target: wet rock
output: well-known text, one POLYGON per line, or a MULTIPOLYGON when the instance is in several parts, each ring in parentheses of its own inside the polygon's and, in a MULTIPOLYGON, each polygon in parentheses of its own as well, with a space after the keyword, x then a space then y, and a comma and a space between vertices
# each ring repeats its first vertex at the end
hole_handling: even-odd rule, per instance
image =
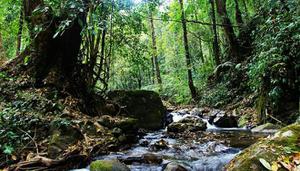
POLYGON ((267 123, 256 127, 251 130, 253 132, 276 132, 280 127, 280 126, 272 124, 273 123, 267 123))
POLYGON ((114 101, 120 105, 125 107, 123 112, 128 116, 134 118, 138 120, 138 128, 142 128, 152 130, 157 130, 163 128, 165 122, 166 116, 166 109, 163 105, 161 100, 158 94, 154 92, 150 91, 144 91, 140 90, 136 91, 131 91, 120 90, 116 91, 112 91, 108 93, 108 95, 109 99, 114 101))
POLYGON ((150 153, 146 153, 148 154, 143 154, 142 159, 144 163, 151 164, 161 164, 162 162, 163 161, 162 156, 157 155, 150 153))
POLYGON ((177 122, 175 122, 171 124, 167 127, 167 131, 170 132, 174 133, 178 133, 186 131, 194 132, 198 131, 202 131, 206 130, 207 127, 205 122, 202 119, 194 117, 187 117, 177 122))
POLYGON ((238 125, 236 117, 234 116, 227 115, 225 112, 219 112, 215 114, 210 116, 209 119, 209 123, 214 125, 218 127, 225 128, 229 128, 238 127, 238 125))
POLYGON ((173 115, 170 113, 168 113, 166 118, 166 122, 165 125, 167 126, 173 122, 173 115))
POLYGON ((92 162, 90 166, 90 171, 130 171, 130 169, 124 164, 117 160, 99 160, 92 162))
POLYGON ((150 147, 151 150, 156 151, 167 149, 169 148, 168 144, 169 146, 168 142, 162 139, 156 142, 152 145, 150 147))
POLYGON ((197 108, 193 108, 190 112, 191 115, 202 117, 202 113, 201 109, 197 108))
POLYGON ((179 110, 176 112, 182 115, 189 114, 189 109, 180 109, 182 110, 179 110))
POLYGON ((150 144, 149 141, 145 141, 147 140, 143 141, 139 144, 141 145, 139 146, 146 147, 150 144))
POLYGON ((167 165, 163 171, 188 171, 186 168, 176 163, 172 162, 168 164, 167 165))
POLYGON ((283 156, 291 156, 290 151, 299 151, 300 149, 299 141, 300 137, 300 124, 293 124, 283 128, 274 135, 266 138, 260 141, 246 149, 241 153, 234 158, 226 167, 225 171, 257 171, 266 170, 259 160, 261 158, 265 160, 269 163, 271 163, 278 160, 278 157, 283 156))

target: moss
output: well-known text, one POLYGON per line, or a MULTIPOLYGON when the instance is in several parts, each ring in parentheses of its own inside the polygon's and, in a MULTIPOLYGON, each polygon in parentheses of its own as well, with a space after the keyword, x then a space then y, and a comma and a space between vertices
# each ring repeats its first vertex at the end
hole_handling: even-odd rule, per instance
POLYGON ((274 136, 264 139, 257 143, 251 146, 245 150, 234 159, 226 167, 226 171, 262 171, 266 170, 259 161, 260 157, 271 163, 274 161, 277 161, 278 157, 285 155, 289 155, 285 148, 289 148, 295 151, 300 151, 300 148, 298 143, 300 136, 300 124, 294 124, 281 129, 278 133, 277 132, 274 136))
POLYGON ((95 161, 91 163, 90 167, 90 171, 129 171, 130 169, 125 165, 117 160, 97 160, 99 161, 95 161))

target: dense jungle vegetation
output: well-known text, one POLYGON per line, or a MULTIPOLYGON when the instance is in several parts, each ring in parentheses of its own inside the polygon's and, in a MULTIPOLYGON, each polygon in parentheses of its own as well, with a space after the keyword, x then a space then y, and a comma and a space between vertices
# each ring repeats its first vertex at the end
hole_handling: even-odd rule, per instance
MULTIPOLYGON (((136 142, 133 137, 140 134, 137 128, 154 131, 169 125, 166 112, 183 108, 203 107, 202 113, 212 113, 213 109, 222 109, 236 118, 236 126, 248 128, 268 123, 283 127, 296 122, 300 116, 300 0, 294 0, 71 0, 0 0, 0 169, 15 170, 45 169, 62 170, 86 166, 93 157, 102 155, 114 150, 124 150, 126 146, 136 142), (122 132, 116 133, 116 128, 120 128, 122 132)), ((292 154, 299 154, 299 143, 291 148, 292 154)), ((264 160, 259 160, 266 169, 272 170, 270 164, 264 160)), ((299 129, 289 126, 293 130, 299 129)))

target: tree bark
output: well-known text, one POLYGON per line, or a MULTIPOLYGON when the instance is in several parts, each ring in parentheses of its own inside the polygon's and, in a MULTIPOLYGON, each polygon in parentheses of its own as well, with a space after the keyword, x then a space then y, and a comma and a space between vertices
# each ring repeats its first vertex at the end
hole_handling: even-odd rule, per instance
POLYGON ((162 85, 162 81, 160 73, 160 69, 158 60, 157 51, 156 36, 154 24, 153 18, 153 14, 150 8, 149 12, 150 10, 150 25, 151 29, 152 43, 152 52, 153 60, 155 68, 155 71, 157 82, 160 86, 162 85))
POLYGON ((235 2, 235 14, 236 22, 238 26, 242 26, 243 24, 242 14, 240 9, 238 0, 234 0, 235 2))
POLYGON ((232 58, 230 59, 227 60, 231 60, 234 62, 238 62, 240 61, 239 56, 239 44, 238 42, 232 26, 232 24, 228 16, 226 8, 226 0, 216 0, 216 4, 217 10, 218 13, 221 18, 223 26, 225 36, 227 41, 229 45, 229 52, 228 57, 232 58))
POLYGON ((216 22, 215 9, 214 0, 210 0, 211 8, 211 15, 212 25, 213 23, 212 27, 213 35, 214 35, 213 42, 213 49, 214 59, 217 66, 221 64, 220 51, 218 36, 216 22))
POLYGON ((1 31, 0 33, 0 66, 5 62, 6 58, 5 50, 4 49, 3 45, 1 31))
POLYGON ((22 34, 23 29, 24 17, 24 12, 23 8, 25 7, 21 6, 19 20, 19 25, 17 37, 17 43, 16 52, 16 56, 19 56, 21 50, 22 34))
POLYGON ((179 3, 181 11, 181 17, 183 33, 184 46, 185 50, 186 63, 187 67, 188 75, 188 83, 191 94, 193 100, 197 100, 198 95, 197 94, 196 87, 194 85, 192 73, 191 60, 189 49, 187 33, 187 29, 186 22, 185 14, 183 6, 183 0, 179 0, 179 3))
POLYGON ((249 13, 246 1, 244 0, 242 0, 245 12, 247 20, 248 18, 249 20, 249 13))

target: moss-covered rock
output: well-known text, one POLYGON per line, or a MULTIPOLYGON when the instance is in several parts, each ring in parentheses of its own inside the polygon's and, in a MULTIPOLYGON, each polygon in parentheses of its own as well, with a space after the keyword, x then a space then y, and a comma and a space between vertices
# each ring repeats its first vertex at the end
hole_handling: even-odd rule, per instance
POLYGON ((166 109, 163 105, 161 99, 157 93, 150 91, 145 91, 141 90, 131 91, 119 90, 117 91, 112 91, 108 93, 108 97, 112 100, 114 101, 124 108, 123 112, 128 116, 134 118, 138 120, 138 122, 137 127, 142 128, 150 130, 157 130, 163 128, 166 116, 166 109))
POLYGON ((226 171, 263 171, 267 169, 260 163, 259 159, 264 159, 269 163, 276 162, 280 156, 285 155, 289 155, 290 151, 294 151, 299 152, 300 150, 300 146, 299 142, 300 136, 300 124, 293 124, 281 129, 281 130, 274 135, 270 137, 266 138, 251 146, 245 150, 231 161, 226 167, 226 171))
POLYGON ((130 169, 124 164, 117 160, 99 160, 92 162, 90 166, 90 171, 130 171, 130 169))
POLYGON ((52 122, 51 121, 50 134, 50 138, 48 148, 48 153, 51 158, 58 158, 62 153, 65 150, 70 146, 76 143, 84 138, 84 137, 80 131, 81 130, 79 130, 73 126, 71 122, 66 120, 56 120, 52 122))

